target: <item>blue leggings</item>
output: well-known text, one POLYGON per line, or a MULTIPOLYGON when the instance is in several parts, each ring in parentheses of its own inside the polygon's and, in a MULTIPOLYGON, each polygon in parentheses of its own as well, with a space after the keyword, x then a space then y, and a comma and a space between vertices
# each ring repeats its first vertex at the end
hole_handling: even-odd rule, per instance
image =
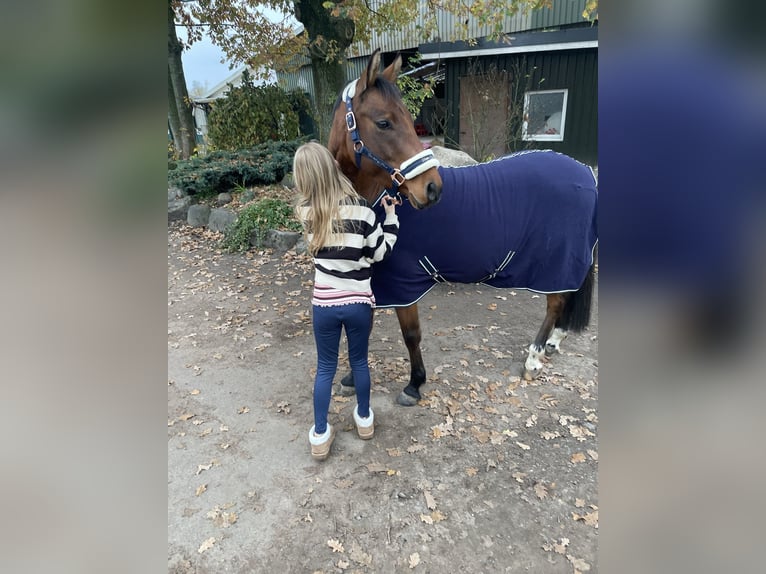
POLYGON ((342 329, 345 328, 348 341, 349 361, 354 379, 359 417, 366 418, 369 414, 370 378, 368 359, 368 350, 369 336, 372 323, 372 309, 370 305, 358 303, 338 306, 313 306, 313 327, 317 353, 317 369, 314 387, 314 410, 315 430, 316 434, 323 434, 326 430, 333 381, 337 370, 339 347, 342 329))

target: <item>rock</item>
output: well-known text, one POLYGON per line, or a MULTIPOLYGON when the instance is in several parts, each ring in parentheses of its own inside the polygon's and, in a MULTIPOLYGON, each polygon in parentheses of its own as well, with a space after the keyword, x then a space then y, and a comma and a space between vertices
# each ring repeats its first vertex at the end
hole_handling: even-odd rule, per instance
POLYGON ((200 204, 190 205, 188 210, 187 221, 188 224, 194 227, 202 227, 207 226, 211 210, 209 206, 200 204))
POLYGON ((231 202, 232 200, 232 195, 227 192, 223 192, 225 193, 220 193, 217 198, 218 205, 220 206, 225 205, 231 202))
POLYGON ((302 237, 301 237, 294 247, 296 253, 300 255, 303 254, 307 253, 307 245, 304 238, 302 237))
MULTIPOLYGON (((298 232, 272 230, 268 230, 265 235, 262 247, 268 247, 273 248, 279 251, 286 251, 294 247, 302 237, 302 234, 298 232)), ((250 245, 258 246, 255 232, 250 239, 250 245)))
POLYGON ((191 203, 191 198, 187 196, 179 199, 171 200, 168 201, 168 222, 178 220, 186 220, 191 203))
POLYGON ((172 201, 186 197, 189 195, 182 189, 178 187, 169 187, 168 190, 168 202, 172 201))
POLYGON ((281 181, 281 185, 290 189, 294 189, 295 187, 294 181, 292 173, 287 173, 283 178, 281 181))
POLYGON ((250 190, 246 190, 241 194, 241 198, 240 199, 241 203, 246 203, 253 200, 255 198, 255 194, 254 191, 250 190))
POLYGON ((221 208, 211 209, 207 225, 211 231, 223 233, 232 225, 236 222, 237 216, 234 212, 228 209, 221 208))
POLYGON ((463 151, 450 149, 439 146, 434 146, 430 148, 433 151, 434 155, 442 165, 455 167, 478 164, 478 162, 469 155, 463 151))

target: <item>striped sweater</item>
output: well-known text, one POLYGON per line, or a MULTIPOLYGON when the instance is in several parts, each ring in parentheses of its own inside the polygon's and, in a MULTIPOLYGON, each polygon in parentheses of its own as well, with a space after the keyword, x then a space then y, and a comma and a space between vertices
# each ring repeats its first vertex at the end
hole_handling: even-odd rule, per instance
MULTIPOLYGON (((331 237, 332 243, 321 248, 314 257, 315 274, 312 304, 320 306, 332 306, 359 303, 368 304, 374 306, 375 302, 371 287, 371 265, 384 259, 390 254, 396 241, 399 227, 398 216, 394 214, 387 216, 382 224, 377 222, 375 212, 366 205, 340 205, 340 215, 343 220, 343 233, 331 237)), ((308 241, 312 240, 311 225, 308 219, 310 208, 302 205, 299 209, 299 214, 308 232, 308 241)))

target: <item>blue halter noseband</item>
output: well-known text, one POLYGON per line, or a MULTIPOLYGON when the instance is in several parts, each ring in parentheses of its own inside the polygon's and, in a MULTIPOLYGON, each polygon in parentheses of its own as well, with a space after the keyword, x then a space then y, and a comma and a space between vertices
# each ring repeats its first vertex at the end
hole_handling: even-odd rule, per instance
POLYGON ((361 168, 362 156, 367 157, 390 175, 392 182, 391 187, 384 190, 375 202, 376 205, 384 194, 394 195, 398 194, 398 188, 408 180, 417 176, 431 168, 439 166, 439 162, 434 156, 432 150, 425 150, 404 161, 398 169, 393 167, 384 160, 372 152, 364 143, 360 137, 352 105, 352 100, 355 94, 356 79, 346 86, 341 96, 346 108, 345 120, 347 129, 353 142, 357 169, 361 168))

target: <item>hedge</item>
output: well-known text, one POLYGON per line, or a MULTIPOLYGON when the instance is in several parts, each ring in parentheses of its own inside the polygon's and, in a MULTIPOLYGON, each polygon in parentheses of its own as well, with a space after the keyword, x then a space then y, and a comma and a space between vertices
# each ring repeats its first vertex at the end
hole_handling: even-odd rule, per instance
POLYGON ((301 138, 285 142, 267 142, 249 149, 233 152, 215 151, 201 157, 195 157, 188 160, 181 160, 168 164, 168 187, 178 187, 191 195, 206 195, 227 192, 238 186, 268 185, 279 182, 292 168, 292 162, 295 151, 307 138, 301 138))

